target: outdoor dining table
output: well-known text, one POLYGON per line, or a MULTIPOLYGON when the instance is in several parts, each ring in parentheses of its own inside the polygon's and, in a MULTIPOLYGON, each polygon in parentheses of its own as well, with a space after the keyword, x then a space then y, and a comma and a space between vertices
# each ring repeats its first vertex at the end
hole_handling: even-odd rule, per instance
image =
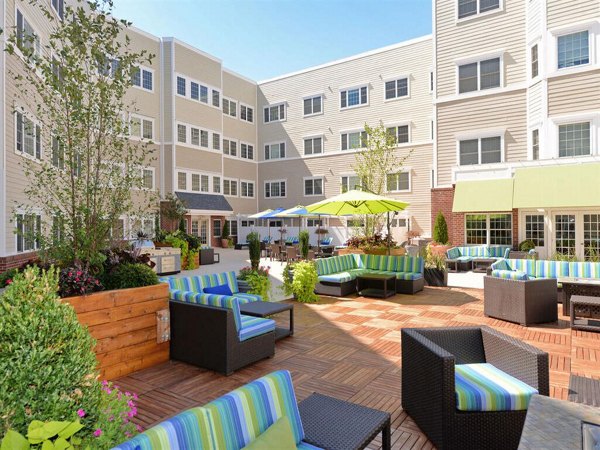
POLYGON ((564 294, 563 311, 563 315, 568 315, 570 310, 570 300, 572 295, 579 295, 600 297, 600 279, 573 277, 562 277, 557 279, 558 283, 562 284, 563 294, 564 294))

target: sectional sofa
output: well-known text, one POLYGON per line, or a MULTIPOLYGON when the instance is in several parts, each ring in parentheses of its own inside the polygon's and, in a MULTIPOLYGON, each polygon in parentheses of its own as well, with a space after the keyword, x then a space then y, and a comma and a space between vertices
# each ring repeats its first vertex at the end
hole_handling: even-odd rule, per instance
POLYGON ((447 250, 447 263, 448 271, 465 271, 472 270, 474 261, 486 259, 497 259, 506 258, 512 247, 504 245, 476 245, 474 246, 459 246, 451 248, 447 250))
POLYGON ((240 368, 264 358, 274 356, 275 324, 274 320, 244 315, 240 313, 240 304, 263 300, 257 295, 239 292, 236 273, 232 272, 180 278, 171 277, 160 279, 169 284, 170 300, 170 326, 171 330, 170 353, 172 359, 179 360, 228 375, 240 368), (217 287, 221 290, 227 288, 232 294, 222 294, 207 292, 217 287))
POLYGON ((355 254, 348 254, 328 258, 316 259, 317 276, 319 281, 315 287, 315 293, 324 295, 343 296, 357 292, 357 277, 363 274, 371 273, 396 275, 396 293, 414 294, 424 288, 424 263, 422 257, 355 254))

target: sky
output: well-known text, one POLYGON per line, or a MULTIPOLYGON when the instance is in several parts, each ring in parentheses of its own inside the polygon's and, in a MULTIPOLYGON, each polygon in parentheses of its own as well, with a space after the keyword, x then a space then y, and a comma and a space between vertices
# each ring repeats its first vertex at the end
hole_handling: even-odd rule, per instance
POLYGON ((225 67, 254 80, 259 81, 328 62, 431 33, 431 0, 114 0, 114 15, 132 22, 136 27, 160 37, 175 37, 222 60, 225 67))

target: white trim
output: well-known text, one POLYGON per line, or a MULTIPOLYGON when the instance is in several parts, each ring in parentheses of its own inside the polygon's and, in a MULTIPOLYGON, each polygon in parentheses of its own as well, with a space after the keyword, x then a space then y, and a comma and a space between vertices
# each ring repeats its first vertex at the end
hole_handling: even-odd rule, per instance
POLYGON ((223 138, 222 134, 216 131, 196 125, 176 120, 174 120, 174 141, 173 145, 178 146, 185 147, 197 150, 201 150, 213 153, 221 153, 223 146, 223 138), (186 142, 180 142, 178 134, 178 125, 186 126, 186 142), (193 128, 199 130, 199 145, 192 144, 191 139, 191 129, 193 128), (217 133, 220 137, 221 150, 217 150, 213 149, 213 135, 217 133), (202 140, 201 135, 202 130, 208 133, 208 137, 207 148, 201 145, 202 140))
MULTIPOLYGON (((32 113, 19 106, 14 108, 13 117, 14 145, 13 150, 15 154, 39 164, 45 159, 46 153, 44 146, 44 142, 42 138, 43 130, 41 123, 32 113), (21 114, 25 118, 32 122, 34 126, 34 130, 35 135, 33 144, 34 148, 34 155, 31 155, 23 150, 19 151, 17 148, 17 114, 21 114), (40 135, 39 139, 40 143, 40 158, 36 158, 37 148, 37 133, 35 129, 39 127, 40 131, 40 135)), ((22 144, 24 148, 25 142, 24 123, 23 122, 22 144)))
POLYGON ((548 47, 544 53, 548 55, 545 66, 547 78, 553 78, 558 76, 567 75, 594 70, 600 69, 600 57, 598 54, 598 36, 600 36, 600 20, 596 19, 582 22, 579 22, 548 30, 547 37, 548 47), (562 68, 558 68, 558 38, 583 31, 588 31, 588 52, 589 63, 562 68))
POLYGON ((482 19, 490 16, 504 12, 504 0, 499 0, 499 7, 488 11, 483 12, 479 12, 480 8, 480 1, 482 0, 477 0, 477 12, 474 14, 465 17, 459 18, 458 11, 458 0, 453 0, 455 4, 455 12, 454 16, 456 25, 474 20, 482 18, 482 19))
MULTIPOLYGON (((340 130, 339 139, 339 146, 340 152, 346 152, 353 151, 358 152, 363 150, 367 147, 360 147, 343 149, 343 140, 342 136, 344 135, 348 135, 358 133, 360 134, 359 138, 363 137, 362 136, 362 133, 365 133, 364 127, 363 129, 345 130, 340 130)), ((349 136, 346 137, 348 146, 349 144, 348 140, 349 136)))
POLYGON ((235 198, 240 197, 240 186, 239 179, 227 177, 223 176, 222 178, 221 176, 221 185, 222 195, 229 197, 235 198), (230 183, 230 193, 231 191, 231 186, 234 181, 236 184, 236 194, 234 195, 225 193, 225 181, 229 181, 230 183))
MULTIPOLYGON (((246 123, 251 124, 256 124, 256 108, 253 106, 240 101, 238 101, 239 109, 239 120, 246 123), (241 110, 242 106, 246 108, 248 111, 248 109, 252 110, 252 116, 253 120, 251 121, 242 118, 241 110)), ((248 117, 247 112, 246 110, 246 117, 248 117)))
MULTIPOLYGON (((288 190, 287 179, 272 179, 270 180, 263 180, 263 198, 267 200, 269 199, 280 198, 287 198, 288 190), (270 195, 268 198, 266 195, 266 191, 265 186, 268 182, 269 184, 276 183, 285 183, 285 195, 283 196, 274 196, 270 195)), ((281 192, 281 188, 280 186, 280 190, 281 192)))
POLYGON ((155 191, 156 189, 156 168, 152 166, 147 166, 145 167, 141 167, 140 169, 142 173, 142 184, 143 182, 143 178, 145 169, 146 170, 148 170, 152 172, 152 187, 150 188, 143 187, 142 190, 151 191, 155 191))
MULTIPOLYGON (((302 190, 304 198, 305 197, 323 197, 325 194, 325 176, 323 175, 310 175, 312 176, 307 176, 303 177, 302 190), (320 194, 306 194, 306 189, 305 182, 308 180, 321 180, 321 185, 322 193, 320 194)), ((314 182, 313 184, 313 191, 314 189, 314 182)))
POLYGON ((344 111, 369 106, 370 102, 370 94, 369 92, 370 88, 370 84, 368 81, 367 83, 359 84, 358 85, 346 86, 338 88, 338 99, 339 111, 344 111), (348 105, 348 91, 353 90, 358 90, 359 100, 363 97, 361 91, 363 87, 366 88, 366 93, 367 99, 366 103, 359 103, 355 105, 348 105), (342 92, 346 92, 346 106, 342 108, 341 96, 342 92))
POLYGON ((245 199, 252 199, 256 197, 256 184, 257 184, 255 180, 241 179, 239 179, 239 184, 238 189, 239 197, 245 199), (242 193, 242 189, 241 184, 243 183, 252 184, 253 186, 253 195, 251 196, 243 196, 242 193))
POLYGON ((411 99, 412 75, 410 74, 402 74, 395 77, 391 77, 383 79, 383 102, 386 103, 406 99, 411 99), (387 100, 386 96, 386 83, 392 81, 396 81, 396 90, 397 88, 397 80, 407 79, 407 94, 403 96, 396 96, 387 100))
POLYGON ((460 168, 469 167, 473 166, 478 168, 485 167, 490 164, 499 164, 505 162, 506 155, 505 140, 505 131, 500 134, 495 133, 491 130, 478 132, 474 134, 461 133, 461 138, 455 136, 456 148, 456 166, 460 168), (499 162, 491 163, 481 163, 482 157, 481 140, 489 137, 500 137, 501 141, 500 146, 500 153, 501 159, 499 162), (478 164, 472 164, 460 165, 460 142, 467 140, 478 140, 478 164))
POLYGON ((140 69, 140 86, 133 84, 132 85, 133 88, 140 90, 144 92, 151 93, 153 94, 155 91, 155 69, 152 68, 144 65, 139 65, 139 64, 135 66, 140 69), (145 71, 150 72, 152 75, 152 89, 150 90, 146 88, 143 87, 143 72, 145 71))
POLYGON ((545 146, 550 149, 551 157, 560 160, 574 158, 579 159, 600 154, 600 149, 597 148, 600 141, 600 112, 596 111, 586 111, 580 113, 565 115, 549 117, 548 126, 549 139, 545 146), (590 122, 590 153, 585 155, 561 157, 559 155, 560 148, 559 135, 559 126, 580 123, 590 122))
MULTIPOLYGON (((409 120, 405 120, 407 121, 399 121, 391 123, 384 123, 384 127, 385 127, 387 132, 388 127, 389 128, 395 128, 403 126, 407 126, 408 128, 408 141, 406 142, 400 143, 396 143, 396 147, 399 146, 406 144, 410 144, 412 141, 412 134, 413 122, 409 120)), ((397 139, 397 129, 396 132, 396 136, 395 136, 397 139)))
POLYGON ((171 75, 173 76, 173 96, 185 99, 195 103, 210 107, 216 109, 222 110, 222 97, 223 99, 222 89, 191 77, 179 72, 175 72, 171 75), (177 79, 182 77, 185 81, 185 95, 178 94, 177 83, 177 79), (198 86, 199 95, 198 99, 192 98, 191 93, 192 89, 191 88, 192 83, 197 84, 198 86), (213 103, 213 91, 219 92, 219 106, 215 106, 213 103), (206 103, 201 100, 201 89, 204 87, 207 91, 207 101, 206 103))
POLYGON ((412 168, 407 166, 402 166, 402 168, 398 171, 387 174, 386 175, 386 191, 390 193, 399 193, 397 194, 406 193, 412 193, 412 168), (394 175, 399 174, 402 173, 407 173, 408 175, 408 189, 406 190, 390 190, 388 185, 387 184, 387 175, 394 175))
POLYGON ((129 138, 133 140, 138 141, 150 142, 154 144, 158 144, 158 142, 154 139, 156 135, 155 119, 153 117, 142 115, 138 113, 129 113, 129 138), (135 118, 140 120, 140 136, 136 136, 131 134, 131 118, 135 118), (143 138, 143 121, 150 121, 152 125, 152 138, 143 138))
MULTIPOLYGON (((0 256, 7 255, 6 228, 6 223, 8 219, 6 211, 7 194, 6 185, 6 159, 7 157, 6 144, 7 139, 6 132, 6 62, 7 52, 3 51, 0 57, 0 82, 2 105, 0 109, 0 140, 3 150, 0 156, 0 256)), ((7 2, 2 2, 0 23, 2 24, 2 28, 6 30, 6 18, 7 2)))
POLYGON ((225 117, 229 117, 230 119, 237 120, 239 119, 239 110, 238 106, 239 104, 238 100, 228 97, 221 95, 221 101, 220 99, 222 113, 225 117), (223 100, 227 100, 228 102, 228 110, 231 111, 231 103, 235 103, 235 114, 233 117, 230 113, 225 113, 225 111, 223 111, 223 100))
MULTIPOLYGON (((278 141, 270 142, 264 142, 261 147, 262 154, 261 158, 257 158, 257 160, 268 161, 278 161, 288 159, 288 143, 286 139, 278 141), (284 145, 284 157, 270 158, 265 158, 264 150, 265 150, 264 146, 269 146, 269 157, 271 154, 271 145, 279 145, 283 143, 284 145)), ((279 155, 281 155, 281 148, 279 148, 279 155)))
POLYGON ((456 89, 454 94, 460 98, 463 98, 465 94, 471 94, 475 92, 480 92, 491 91, 503 88, 505 83, 504 68, 504 50, 500 50, 496 52, 492 52, 482 55, 458 59, 460 60, 455 60, 455 83, 456 89), (499 59, 499 86, 485 89, 481 89, 481 62, 490 60, 499 59), (460 90, 460 67, 463 66, 477 63, 477 89, 473 91, 469 91, 461 93, 460 90))
MULTIPOLYGON (((317 116, 325 114, 324 113, 324 97, 325 99, 324 93, 319 93, 311 95, 306 95, 302 97, 301 107, 302 111, 302 117, 305 118, 317 116), (309 99, 312 100, 319 97, 321 100, 321 111, 316 113, 314 112, 309 114, 305 114, 304 107, 304 102, 309 99)), ((311 109, 313 105, 311 101, 311 109)))
POLYGON ((240 160, 245 161, 252 162, 256 162, 257 157, 256 152, 257 148, 255 144, 245 141, 238 141, 238 147, 239 151, 238 152, 239 156, 238 156, 240 160), (242 145, 251 146, 252 148, 252 152, 253 158, 246 158, 242 156, 242 145))
POLYGON ((267 124, 285 122, 287 121, 287 105, 288 107, 287 101, 280 101, 275 103, 270 103, 262 107, 263 111, 262 116, 262 123, 266 125, 267 124), (284 117, 276 120, 271 119, 271 114, 270 109, 276 107, 278 108, 278 116, 279 114, 279 107, 283 104, 284 117), (265 117, 264 112, 269 108, 269 121, 265 121, 265 117))
POLYGON ((302 136, 302 152, 298 152, 302 155, 305 156, 322 155, 325 151, 325 145, 324 147, 325 139, 325 135, 323 134, 310 134, 312 135, 308 135, 302 136), (314 152, 314 139, 318 139, 320 138, 321 140, 321 151, 317 153, 314 152), (308 154, 306 152, 305 141, 309 139, 313 141, 312 143, 313 151, 312 153, 308 154))
POLYGON ((460 94, 456 94, 446 95, 442 97, 438 97, 432 102, 436 105, 452 102, 459 100, 463 100, 475 98, 493 96, 493 95, 509 93, 527 89, 527 82, 522 82, 518 83, 514 83, 509 86, 468 92, 460 94))
POLYGON ((542 51, 542 40, 540 36, 531 42, 527 45, 526 56, 527 75, 528 83, 529 87, 530 87, 540 81, 543 77, 545 67, 544 63, 545 55, 542 51), (538 69, 538 73, 536 77, 532 77, 532 57, 531 53, 534 46, 537 46, 538 59, 537 61, 538 69))

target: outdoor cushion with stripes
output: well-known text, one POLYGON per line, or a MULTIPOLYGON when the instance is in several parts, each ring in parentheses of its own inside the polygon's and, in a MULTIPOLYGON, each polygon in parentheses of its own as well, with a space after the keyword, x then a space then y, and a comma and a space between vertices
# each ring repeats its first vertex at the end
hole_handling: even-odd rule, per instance
POLYGON ((423 274, 414 272, 397 272, 396 274, 396 278, 402 280, 416 280, 422 278, 423 278, 423 274))
POLYGON ((565 261, 554 261, 538 260, 535 261, 536 267, 536 272, 535 276, 539 278, 550 278, 569 277, 569 262, 565 261))
POLYGON ((530 279, 525 272, 517 270, 505 270, 493 269, 491 275, 498 278, 514 280, 519 280, 521 281, 530 279))
POLYGON ((275 321, 271 319, 262 318, 244 315, 242 314, 240 315, 241 321, 241 327, 239 330, 239 335, 240 341, 244 341, 249 339, 275 330, 275 321))
POLYGON ((457 409, 461 411, 495 411, 526 410, 532 395, 538 394, 538 390, 532 387, 488 363, 464 364, 455 366, 455 388, 457 409))

